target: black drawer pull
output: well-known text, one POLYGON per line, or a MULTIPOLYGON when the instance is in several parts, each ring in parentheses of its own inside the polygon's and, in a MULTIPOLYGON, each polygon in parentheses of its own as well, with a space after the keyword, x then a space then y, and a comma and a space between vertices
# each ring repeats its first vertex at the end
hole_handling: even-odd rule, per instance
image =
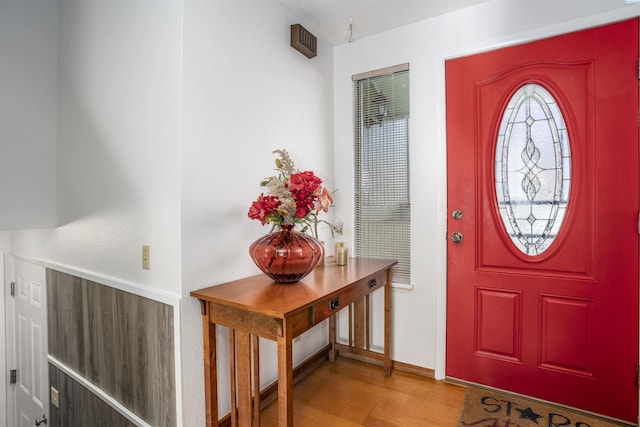
POLYGON ((368 286, 370 289, 376 287, 377 285, 377 281, 375 277, 368 282, 368 286))
POLYGON ((339 308, 341 304, 339 296, 329 301, 329 309, 332 310, 339 308))

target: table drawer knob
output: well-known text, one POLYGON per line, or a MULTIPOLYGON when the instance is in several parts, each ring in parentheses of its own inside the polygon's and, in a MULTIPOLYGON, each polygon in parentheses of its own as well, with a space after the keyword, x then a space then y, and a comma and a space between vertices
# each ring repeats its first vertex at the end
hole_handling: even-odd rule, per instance
POLYGON ((329 309, 332 310, 339 308, 341 304, 339 296, 329 301, 329 309))
POLYGON ((374 279, 369 280, 368 284, 369 288, 373 288, 377 286, 377 282, 376 278, 372 278, 374 279))

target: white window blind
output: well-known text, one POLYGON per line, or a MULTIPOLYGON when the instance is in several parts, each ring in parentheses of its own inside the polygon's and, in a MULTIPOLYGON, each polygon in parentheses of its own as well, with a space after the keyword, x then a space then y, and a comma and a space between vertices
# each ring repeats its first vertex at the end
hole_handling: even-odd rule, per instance
POLYGON ((409 106, 409 67, 407 63, 398 66, 354 76, 355 134, 355 209, 354 227, 355 233, 354 251, 356 256, 397 260, 398 264, 394 269, 394 282, 410 284, 410 180, 409 125, 410 121, 409 106))

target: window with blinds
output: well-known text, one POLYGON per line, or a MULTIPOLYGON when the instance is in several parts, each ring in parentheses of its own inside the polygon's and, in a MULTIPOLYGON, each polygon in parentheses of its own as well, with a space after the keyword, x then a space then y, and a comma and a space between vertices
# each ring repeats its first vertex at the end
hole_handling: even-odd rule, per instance
POLYGON ((410 284, 410 179, 409 126, 410 122, 409 101, 409 64, 397 66, 354 76, 355 134, 355 186, 354 251, 356 256, 399 260, 394 270, 394 282, 410 284))

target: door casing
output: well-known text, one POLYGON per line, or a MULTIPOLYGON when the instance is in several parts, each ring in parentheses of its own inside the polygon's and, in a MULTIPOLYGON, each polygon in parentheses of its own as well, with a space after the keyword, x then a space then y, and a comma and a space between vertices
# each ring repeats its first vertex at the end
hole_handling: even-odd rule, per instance
MULTIPOLYGON (((3 281, 3 292, 0 292, 0 308, 2 306, 4 315, 0 316, 0 366, 2 370, 0 373, 0 384, 4 384, 0 389, 0 414, 4 414, 0 419, 0 427, 7 427, 9 424, 8 402, 7 398, 10 387, 7 375, 10 368, 7 362, 7 348, 6 343, 9 336, 6 319, 9 315, 13 316, 13 312, 9 313, 9 307, 6 303, 10 297, 10 279, 5 273, 5 261, 6 255, 0 252, 0 275, 3 281)), ((13 334, 10 335, 12 339, 13 334)))

